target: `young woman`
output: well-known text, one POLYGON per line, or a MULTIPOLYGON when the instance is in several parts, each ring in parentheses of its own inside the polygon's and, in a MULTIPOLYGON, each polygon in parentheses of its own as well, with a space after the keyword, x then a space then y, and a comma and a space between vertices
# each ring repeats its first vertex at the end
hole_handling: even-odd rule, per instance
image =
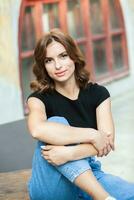
POLYGON ((114 199, 121 200, 134 200, 134 184, 128 182, 112 175, 104 173, 101 169, 101 164, 94 156, 102 156, 106 155, 112 150, 114 150, 114 127, 112 118, 109 93, 106 88, 95 83, 89 82, 89 75, 85 69, 85 61, 73 39, 68 35, 55 28, 39 40, 35 49, 34 55, 35 59, 35 63, 33 71, 37 79, 31 83, 31 87, 34 91, 28 98, 27 104, 29 108, 28 125, 31 135, 38 140, 33 159, 32 170, 32 175, 29 184, 29 192, 31 200, 76 200, 80 199, 95 200, 110 200, 114 199))

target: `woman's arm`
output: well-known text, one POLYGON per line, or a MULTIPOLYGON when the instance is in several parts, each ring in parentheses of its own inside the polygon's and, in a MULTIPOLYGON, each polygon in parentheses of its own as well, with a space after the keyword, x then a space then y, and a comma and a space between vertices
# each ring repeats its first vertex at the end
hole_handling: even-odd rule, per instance
POLYGON ((92 143, 94 140, 96 135, 101 135, 96 131, 98 130, 86 128, 79 128, 66 125, 58 123, 52 122, 47 121, 46 113, 44 104, 38 99, 33 97, 30 97, 28 101, 29 114, 28 117, 28 128, 31 134, 34 138, 47 143, 57 145, 61 145, 72 144, 76 143, 87 142, 92 143))
POLYGON ((109 98, 103 102, 97 107, 96 111, 97 121, 97 125, 98 129, 104 132, 110 137, 110 143, 107 149, 104 148, 104 149, 98 152, 95 147, 91 144, 81 144, 73 146, 56 146, 50 145, 46 146, 42 152, 43 156, 47 159, 49 159, 49 162, 57 165, 65 163, 72 160, 78 160, 83 158, 97 155, 99 156, 103 156, 108 154, 111 150, 111 148, 114 149, 114 127, 111 110, 111 105, 110 98, 109 98))
POLYGON ((71 153, 70 151, 70 160, 77 160, 82 159, 88 157, 94 156, 98 154, 98 152, 95 147, 91 144, 78 144, 80 145, 72 146, 72 150, 70 146, 71 153))
POLYGON ((111 109, 111 102, 110 98, 108 98, 99 105, 96 110, 97 126, 98 130, 102 133, 108 135, 110 143, 109 143, 108 147, 103 149, 98 152, 94 147, 92 144, 81 144, 73 147, 72 150, 72 154, 70 154, 73 161, 79 159, 96 155, 99 156, 103 156, 108 154, 111 150, 111 149, 114 150, 114 137, 115 133, 113 119, 111 109))
POLYGON ((72 147, 72 150, 71 148, 69 149, 73 152, 70 152, 70 156, 71 160, 77 160, 83 158, 97 155, 98 156, 103 156, 108 154, 111 150, 111 149, 114 150, 114 126, 111 109, 111 102, 110 98, 108 98, 97 107, 96 111, 97 123, 97 127, 100 132, 106 134, 110 139, 110 144, 109 142, 108 148, 102 150, 98 152, 95 147, 91 144, 83 144, 77 145, 72 147))
POLYGON ((54 165, 59 165, 67 163, 69 161, 79 160, 84 158, 94 156, 98 154, 98 152, 94 147, 92 144, 77 144, 79 145, 67 146, 58 146, 52 145, 42 146, 42 148, 41 152, 43 157, 50 163, 54 165))
MULTIPOLYGON (((114 143, 115 133, 114 124, 112 115, 111 106, 111 100, 112 99, 108 98, 99 105, 96 110, 97 124, 97 129, 101 132, 105 133, 109 138, 110 142, 110 146, 109 149, 111 148, 113 151, 115 147, 114 148, 114 143)), ((101 153, 103 154, 104 152, 103 150, 103 152, 99 152, 98 156, 101 156, 101 153)))

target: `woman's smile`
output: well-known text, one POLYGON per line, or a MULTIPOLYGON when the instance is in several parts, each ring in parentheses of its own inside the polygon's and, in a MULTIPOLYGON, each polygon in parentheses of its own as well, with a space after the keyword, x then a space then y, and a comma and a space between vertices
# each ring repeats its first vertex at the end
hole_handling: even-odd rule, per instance
POLYGON ((57 75, 55 76, 61 77, 65 75, 67 71, 68 70, 64 70, 54 73, 57 75))

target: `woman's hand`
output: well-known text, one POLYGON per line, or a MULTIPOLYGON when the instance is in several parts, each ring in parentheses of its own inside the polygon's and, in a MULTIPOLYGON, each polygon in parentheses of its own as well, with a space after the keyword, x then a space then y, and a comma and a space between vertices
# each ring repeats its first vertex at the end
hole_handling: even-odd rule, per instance
POLYGON ((69 147, 65 146, 61 146, 49 145, 45 145, 47 146, 42 146, 41 149, 41 154, 47 161, 53 165, 61 165, 71 160, 71 152, 69 147))
POLYGON ((94 136, 94 140, 93 143, 92 143, 97 150, 98 151, 98 155, 96 156, 100 157, 104 156, 105 154, 105 156, 112 150, 110 149, 114 150, 113 136, 112 138, 112 136, 107 134, 103 132, 97 131, 94 136))
POLYGON ((108 134, 110 145, 111 148, 114 152, 115 148, 115 141, 114 134, 108 134))

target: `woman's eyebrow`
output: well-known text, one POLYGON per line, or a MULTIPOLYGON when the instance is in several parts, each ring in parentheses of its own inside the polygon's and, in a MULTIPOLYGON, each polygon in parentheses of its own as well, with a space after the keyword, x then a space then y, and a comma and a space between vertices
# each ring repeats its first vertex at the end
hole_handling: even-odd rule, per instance
POLYGON ((67 51, 64 51, 59 54, 60 55, 61 55, 65 53, 67 53, 67 51))
POLYGON ((52 59, 52 57, 45 57, 45 59, 52 59))
MULTIPOLYGON (((59 56, 65 53, 67 53, 67 51, 64 51, 59 54, 57 55, 59 56)), ((45 57, 45 59, 52 59, 54 57, 45 57)))

